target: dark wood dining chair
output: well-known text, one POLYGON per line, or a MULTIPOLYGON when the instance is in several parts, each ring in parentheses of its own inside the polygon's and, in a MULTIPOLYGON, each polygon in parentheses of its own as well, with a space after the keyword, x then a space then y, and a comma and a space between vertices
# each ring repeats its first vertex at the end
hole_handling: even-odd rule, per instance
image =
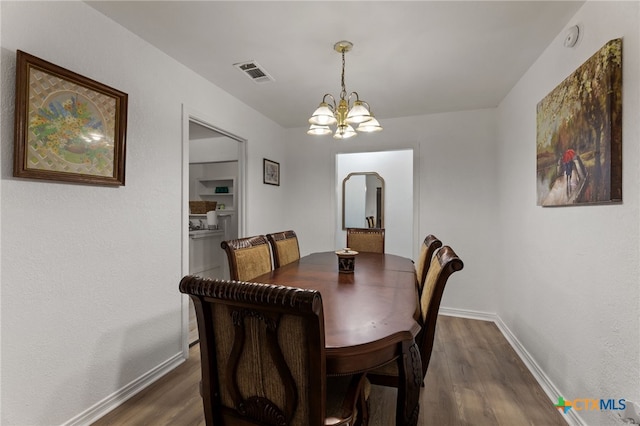
POLYGON ((299 259, 300 255, 298 239, 296 233, 292 230, 268 234, 266 236, 271 246, 273 256, 274 268, 286 265, 299 259))
POLYGON ((360 252, 364 252, 385 253, 385 228, 347 228, 347 238, 346 245, 351 249, 360 252))
POLYGON ((272 266, 271 251, 267 240, 264 235, 250 237, 232 240, 222 241, 221 247, 225 250, 229 264, 230 278, 233 280, 247 281, 272 270, 272 266))
POLYGON ((363 402, 364 374, 331 378, 326 377, 326 362, 323 305, 319 291, 275 285, 210 279, 188 275, 180 281, 179 290, 189 295, 195 306, 200 337, 201 368, 202 372, 201 390, 206 424, 210 426, 235 425, 289 425, 293 426, 354 425, 363 419, 357 420, 358 405, 363 402))
POLYGON ((438 248, 442 247, 442 242, 438 238, 431 234, 429 234, 424 240, 421 246, 420 254, 416 266, 416 274, 419 292, 421 294, 431 262, 433 255, 438 248))
POLYGON ((367 216, 366 219, 367 224, 368 228, 375 228, 375 221, 374 216, 367 216))
MULTIPOLYGON (((439 307, 448 278, 455 272, 463 269, 463 263, 450 246, 444 246, 437 251, 431 261, 420 300, 420 315, 421 329, 416 338, 416 343, 419 348, 422 364, 422 376, 424 381, 430 360, 434 342, 439 307)), ((398 387, 398 370, 396 362, 392 362, 367 373, 367 378, 371 383, 385 386, 398 387)))

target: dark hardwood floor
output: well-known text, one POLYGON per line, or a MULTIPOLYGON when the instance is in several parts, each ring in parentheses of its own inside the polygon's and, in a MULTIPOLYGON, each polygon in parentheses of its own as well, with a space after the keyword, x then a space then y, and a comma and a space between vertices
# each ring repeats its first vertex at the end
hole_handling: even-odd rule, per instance
MULTIPOLYGON (((494 323, 440 315, 438 322, 435 345, 424 387, 421 391, 419 425, 450 426, 456 425, 491 426, 513 426, 528 425, 543 426, 566 425, 563 415, 557 410, 503 336, 494 323)), ((191 347, 189 360, 161 379, 95 423, 94 426, 113 425, 204 425, 202 406, 198 389, 200 377, 199 345, 191 347)), ((370 426, 388 426, 394 424, 396 389, 372 386, 370 426)))

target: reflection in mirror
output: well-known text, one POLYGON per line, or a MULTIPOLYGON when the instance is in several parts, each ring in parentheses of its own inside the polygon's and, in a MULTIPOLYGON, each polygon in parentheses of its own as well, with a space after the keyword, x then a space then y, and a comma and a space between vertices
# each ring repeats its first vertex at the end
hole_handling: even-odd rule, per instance
POLYGON ((350 228, 384 228, 384 180, 378 173, 372 172, 359 172, 357 173, 351 173, 343 180, 342 193, 342 225, 343 229, 350 228))

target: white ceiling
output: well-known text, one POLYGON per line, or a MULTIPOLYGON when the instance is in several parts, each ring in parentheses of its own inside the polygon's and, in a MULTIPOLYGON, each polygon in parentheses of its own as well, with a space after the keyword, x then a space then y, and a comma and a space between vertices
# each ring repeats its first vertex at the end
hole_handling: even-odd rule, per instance
POLYGON ((333 48, 334 42, 345 39, 355 44, 353 50, 346 54, 346 92, 357 91, 362 99, 368 102, 383 126, 386 118, 492 107, 496 106, 543 51, 564 28, 576 24, 568 21, 582 5, 584 1, 345 1, 341 2, 329 1, 87 1, 90 5, 226 91, 284 127, 306 126, 308 118, 326 93, 339 97, 340 89, 341 57, 333 48), (256 84, 232 65, 249 60, 256 61, 276 82, 256 84))

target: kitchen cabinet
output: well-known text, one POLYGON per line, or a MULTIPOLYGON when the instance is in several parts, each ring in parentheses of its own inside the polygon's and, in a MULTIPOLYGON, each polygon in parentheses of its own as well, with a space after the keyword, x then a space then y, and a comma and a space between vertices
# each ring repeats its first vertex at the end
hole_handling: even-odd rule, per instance
POLYGON ((225 269, 223 264, 226 260, 226 255, 220 245, 225 233, 221 230, 197 230, 189 232, 190 241, 189 248, 189 273, 207 278, 224 278, 225 269))

